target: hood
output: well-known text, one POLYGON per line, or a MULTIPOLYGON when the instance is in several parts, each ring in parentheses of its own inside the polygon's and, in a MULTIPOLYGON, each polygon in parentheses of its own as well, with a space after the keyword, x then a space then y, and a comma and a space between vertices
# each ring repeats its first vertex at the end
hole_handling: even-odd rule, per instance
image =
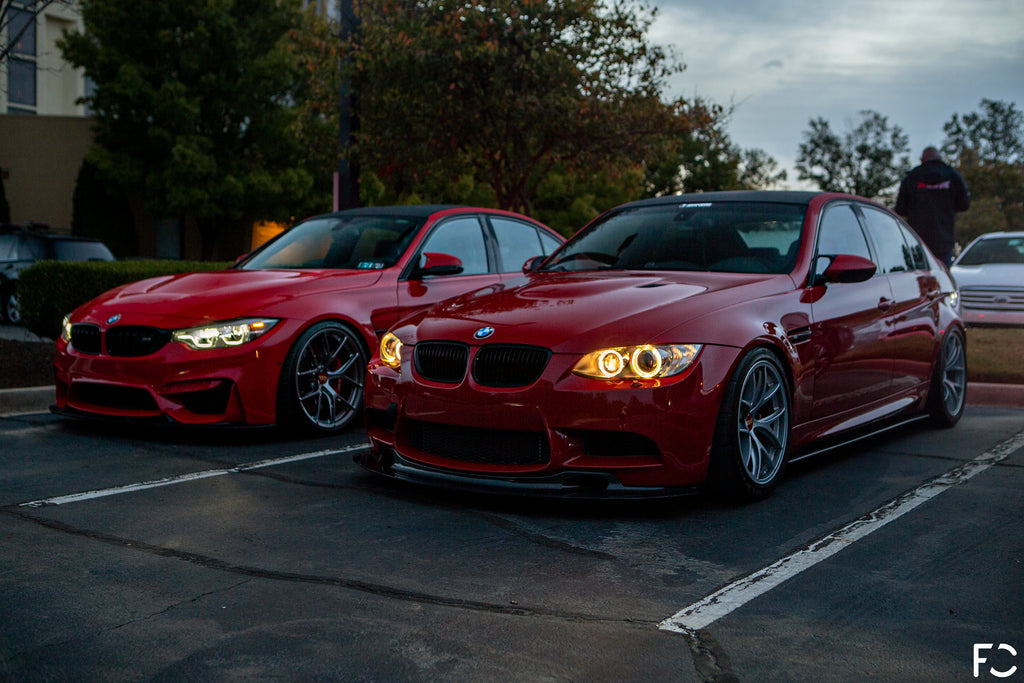
POLYGON ((411 319, 395 331, 407 344, 436 338, 477 344, 473 334, 484 326, 495 328, 486 343, 530 344, 543 346, 560 353, 584 353, 596 347, 674 341, 658 337, 686 322, 747 298, 753 298, 794 286, 788 276, 711 273, 634 273, 610 271, 594 273, 540 273, 502 285, 476 291, 439 304, 424 316, 411 319))
POLYGON ((1007 264, 994 263, 974 266, 966 266, 954 265, 950 270, 958 287, 963 288, 969 287, 1024 288, 1024 264, 1007 264))
POLYGON ((173 325, 200 321, 227 320, 261 312, 282 302, 318 293, 349 290, 371 286, 381 278, 381 271, 289 270, 224 270, 163 276, 131 283, 108 291, 77 309, 73 315, 75 322, 89 321, 105 325, 111 315, 120 315, 121 324, 146 324, 159 325, 155 320, 164 319, 173 325))

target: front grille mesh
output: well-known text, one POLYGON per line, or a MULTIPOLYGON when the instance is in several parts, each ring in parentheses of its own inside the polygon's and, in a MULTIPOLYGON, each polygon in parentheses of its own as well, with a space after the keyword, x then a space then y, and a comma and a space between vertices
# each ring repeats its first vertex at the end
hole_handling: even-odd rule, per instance
POLYGON ((550 458, 550 447, 544 432, 504 430, 457 426, 409 419, 405 422, 409 443, 413 448, 428 455, 463 462, 483 465, 538 466, 546 464, 550 458))
POLYGON ((71 343, 74 349, 83 354, 99 354, 101 350, 101 332, 98 326, 90 324, 76 324, 71 326, 71 343))
POLYGON ((472 371, 474 380, 482 386, 495 387, 513 387, 526 386, 538 380, 546 366, 551 354, 549 350, 538 347, 515 345, 491 345, 481 348, 474 359, 472 371))
POLYGON ((154 353, 164 346, 171 339, 171 332, 152 327, 123 325, 110 328, 106 333, 106 344, 108 354, 112 356, 127 357, 135 357, 148 355, 154 353))
POLYGON ((1003 288, 989 287, 965 287, 960 290, 962 305, 966 308, 1016 312, 1024 310, 1024 287, 1007 287, 1003 288))
POLYGON ((424 342, 417 345, 414 350, 414 362, 417 373, 424 379, 440 383, 457 384, 464 378, 469 355, 469 347, 464 344, 453 342, 424 342))
POLYGON ((154 353, 164 346, 171 338, 172 332, 158 328, 145 326, 121 325, 110 328, 104 333, 97 324, 79 323, 71 326, 71 345, 78 352, 84 354, 100 354, 103 350, 103 341, 105 337, 107 355, 119 357, 138 357, 154 353))

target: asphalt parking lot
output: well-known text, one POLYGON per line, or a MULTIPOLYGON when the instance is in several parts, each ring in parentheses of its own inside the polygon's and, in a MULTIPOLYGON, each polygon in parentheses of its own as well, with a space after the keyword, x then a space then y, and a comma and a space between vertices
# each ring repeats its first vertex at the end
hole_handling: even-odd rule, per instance
POLYGON ((976 643, 993 645, 978 651, 980 679, 1024 666, 1024 534, 1020 493, 1024 484, 1024 409, 973 405, 952 431, 917 425, 793 467, 775 497, 755 505, 733 506, 698 497, 655 503, 588 503, 473 497, 397 485, 359 470, 351 456, 366 444, 360 430, 335 439, 289 441, 274 429, 179 429, 80 423, 29 409, 1 416, 0 532, 5 550, 0 557, 0 678, 15 680, 228 680, 240 679, 443 680, 962 680, 973 679, 976 643))

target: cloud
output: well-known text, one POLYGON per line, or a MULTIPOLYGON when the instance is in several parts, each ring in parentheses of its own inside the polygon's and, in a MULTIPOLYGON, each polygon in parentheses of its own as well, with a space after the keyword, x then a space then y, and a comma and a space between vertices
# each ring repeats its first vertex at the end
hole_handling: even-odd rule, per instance
POLYGON ((863 109, 879 111, 910 136, 912 158, 924 145, 942 143, 942 124, 954 114, 976 111, 982 98, 1024 103, 1024 3, 1019 0, 901 0, 900 4, 885 0, 780 0, 770 4, 755 0, 732 0, 726 3, 695 3, 688 0, 655 0, 660 14, 650 33, 651 41, 672 47, 688 68, 670 83, 671 95, 698 96, 736 107, 728 129, 735 142, 745 148, 760 147, 790 170, 809 119, 822 116, 840 130, 863 109))

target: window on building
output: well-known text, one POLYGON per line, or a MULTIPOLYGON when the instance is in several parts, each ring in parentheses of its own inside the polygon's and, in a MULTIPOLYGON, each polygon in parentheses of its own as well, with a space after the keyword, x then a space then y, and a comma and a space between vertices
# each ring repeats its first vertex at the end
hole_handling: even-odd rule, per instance
POLYGON ((35 13, 24 9, 12 8, 8 25, 8 34, 9 40, 14 41, 10 49, 13 54, 33 56, 37 55, 35 13))
POLYGON ((36 106, 36 62, 22 59, 12 58, 8 60, 8 103, 32 106, 36 106))

